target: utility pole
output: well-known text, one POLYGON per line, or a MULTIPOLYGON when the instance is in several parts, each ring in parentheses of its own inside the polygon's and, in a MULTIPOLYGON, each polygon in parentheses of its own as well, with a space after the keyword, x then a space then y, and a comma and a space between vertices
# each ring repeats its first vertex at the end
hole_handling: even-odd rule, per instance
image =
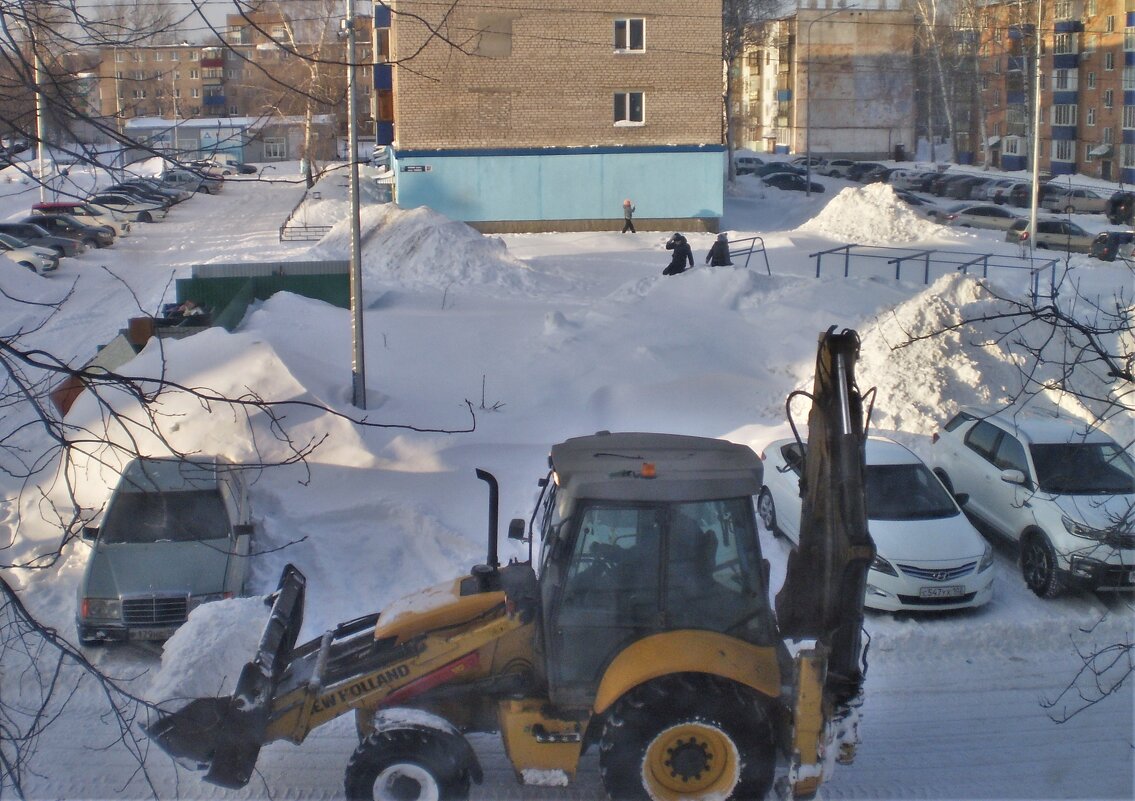
POLYGON ((353 405, 360 409, 366 409, 366 389, 364 352, 360 221, 357 118, 356 107, 356 38, 354 0, 346 0, 346 17, 343 21, 347 39, 347 99, 350 218, 350 283, 353 351, 352 366, 352 393, 353 405))

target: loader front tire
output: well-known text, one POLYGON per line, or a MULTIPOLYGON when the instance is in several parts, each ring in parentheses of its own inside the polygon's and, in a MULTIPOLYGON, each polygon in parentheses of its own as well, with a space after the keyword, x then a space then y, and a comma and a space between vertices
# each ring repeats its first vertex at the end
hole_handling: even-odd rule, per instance
POLYGON ((365 737, 350 758, 345 774, 345 794, 348 801, 463 801, 468 798, 470 789, 470 773, 461 751, 446 733, 429 730, 408 728, 377 731, 365 737))
POLYGON ((773 733, 768 716, 747 690, 708 677, 683 674, 636 687, 615 705, 602 731, 599 759, 602 777, 608 796, 615 801, 759 801, 767 796, 774 780, 775 756, 773 733))

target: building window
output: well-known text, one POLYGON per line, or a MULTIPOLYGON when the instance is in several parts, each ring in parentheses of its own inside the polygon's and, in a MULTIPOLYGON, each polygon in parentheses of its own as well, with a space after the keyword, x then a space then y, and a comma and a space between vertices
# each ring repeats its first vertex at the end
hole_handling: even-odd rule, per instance
POLYGON ((1094 16, 1097 12, 1097 0, 1086 0, 1085 5, 1085 16, 1094 16))
POLYGON ((1112 71, 1115 67, 1115 53, 1109 50, 1104 53, 1104 67, 1105 71, 1112 71))
POLYGON ((1135 28, 1127 27, 1124 32, 1124 50, 1128 52, 1135 51, 1135 28))
POLYGON ((1112 144, 1114 140, 1113 137, 1113 128, 1109 126, 1102 129, 1102 139, 1103 143, 1108 144, 1112 144))
POLYGON ((1115 31, 1115 17, 1112 15, 1108 15, 1105 20, 1105 32, 1111 33, 1115 31))
POLYGON ((170 54, 170 61, 180 61, 180 54, 173 50, 170 54))
POLYGON ((1054 53, 1058 55, 1067 54, 1075 53, 1073 35, 1068 33, 1062 33, 1054 35, 1054 53))
POLYGON ((229 80, 234 80, 240 77, 240 69, 231 68, 226 71, 226 75, 229 80))
POLYGON ((130 55, 133 62, 140 63, 143 59, 143 54, 137 51, 132 51, 130 55))
POLYGON ((644 125, 644 92, 620 92, 614 94, 614 125, 620 126, 644 125))
POLYGON ((126 61, 126 54, 116 49, 115 52, 115 61, 120 63, 126 61))
POLYGON ((1054 5, 1054 18, 1057 20, 1067 20, 1072 18, 1073 14, 1073 3, 1069 0, 1059 0, 1054 5))
POLYGON ((286 139, 283 137, 265 137, 264 142, 264 155, 266 159, 282 159, 286 158, 286 139))
POLYGON ((1087 77, 1087 87, 1090 89, 1095 89, 1096 85, 1096 76, 1095 72, 1088 72, 1087 77))
POLYGON ((641 18, 631 18, 629 19, 618 19, 614 21, 614 48, 616 52, 645 51, 645 38, 644 34, 645 20, 641 18))
POLYGON ((1096 122, 1095 118, 1096 114, 1095 115, 1096 110, 1093 106, 1086 109, 1085 125, 1090 126, 1095 126, 1096 122))
POLYGON ((1054 89, 1058 91, 1063 90, 1067 90, 1069 87, 1069 70, 1065 69, 1056 69, 1054 77, 1054 89))
POLYGON ((1104 108, 1113 108, 1113 99, 1114 93, 1112 89, 1108 89, 1104 91, 1104 108))
POLYGON ((153 61, 163 61, 164 57, 163 52, 159 50, 153 52, 153 61))
POLYGON ((1057 140, 1052 142, 1052 160, 1059 161, 1069 162, 1074 160, 1074 142, 1067 140, 1057 140))
POLYGON ((1060 126, 1072 126, 1077 124, 1077 106, 1070 104, 1053 105, 1052 112, 1052 124, 1060 126))
POLYGON ((1130 144, 1126 143, 1121 146, 1122 163, 1124 167, 1135 166, 1135 144, 1130 144))
POLYGON ((199 61, 199 52, 195 50, 190 52, 190 61, 199 61))
POLYGON ((1123 129, 1135 129, 1135 106, 1129 105, 1125 105, 1123 111, 1123 129))
POLYGON ((196 99, 200 97, 200 91, 197 87, 190 89, 190 94, 191 98, 196 99))
POLYGON ((191 69, 189 72, 189 79, 194 80, 199 79, 199 70, 195 69, 191 69))
POLYGON ((1019 137, 1007 137, 1002 140, 1003 152, 1004 155, 1020 155, 1020 143, 1021 141, 1019 137))
POLYGON ((1123 72, 1123 90, 1128 91, 1135 90, 1135 67, 1129 66, 1125 66, 1123 72))
POLYGON ((479 14, 476 18, 476 25, 479 32, 474 49, 476 55, 491 58, 507 58, 511 55, 513 18, 505 14, 495 13, 493 14, 479 14))
POLYGON ((231 116, 235 116, 239 114, 239 108, 235 105, 231 105, 229 108, 229 113, 231 116))

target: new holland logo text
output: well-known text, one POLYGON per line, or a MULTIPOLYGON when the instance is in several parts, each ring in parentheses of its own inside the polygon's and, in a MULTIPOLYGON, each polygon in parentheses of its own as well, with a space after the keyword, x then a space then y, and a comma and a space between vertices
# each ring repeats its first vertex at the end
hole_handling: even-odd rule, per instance
POLYGON ((361 680, 344 688, 320 697, 313 704, 313 713, 332 709, 353 699, 360 698, 398 680, 405 678, 410 674, 410 669, 405 663, 381 672, 372 674, 361 680))

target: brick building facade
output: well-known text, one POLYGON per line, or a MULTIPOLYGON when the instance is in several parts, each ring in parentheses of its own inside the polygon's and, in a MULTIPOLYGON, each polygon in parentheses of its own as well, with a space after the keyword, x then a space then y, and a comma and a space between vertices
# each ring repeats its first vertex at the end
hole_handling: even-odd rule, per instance
POLYGON ((387 40, 391 67, 375 69, 379 93, 388 72, 392 124, 389 134, 398 202, 405 206, 426 205, 485 230, 582 230, 622 226, 622 200, 633 197, 640 227, 716 229, 723 202, 721 7, 719 0, 659 0, 649 3, 602 0, 556 0, 535 5, 527 0, 500 0, 490 6, 444 6, 422 0, 395 0, 392 15, 375 6, 378 50, 387 40))

